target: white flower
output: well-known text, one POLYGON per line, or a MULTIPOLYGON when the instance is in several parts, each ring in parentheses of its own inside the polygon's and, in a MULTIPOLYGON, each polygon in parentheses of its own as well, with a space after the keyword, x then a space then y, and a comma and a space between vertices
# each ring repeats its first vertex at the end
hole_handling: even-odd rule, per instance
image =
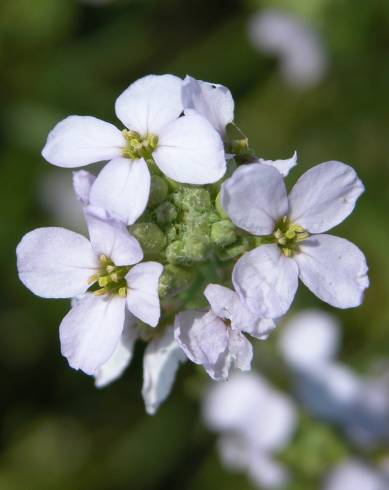
POLYGON ((314 30, 301 19, 293 15, 280 11, 270 9, 253 14, 249 24, 249 36, 254 46, 266 53, 279 57, 281 75, 288 84, 294 87, 306 88, 314 85, 321 81, 325 75, 328 67, 327 54, 322 40, 314 30))
POLYGON ((389 479, 385 477, 384 473, 373 467, 368 466, 367 464, 361 461, 352 459, 348 459, 337 466, 327 475, 324 490, 387 490, 389 487, 389 479))
POLYGON ((20 280, 36 295, 47 298, 73 298, 86 292, 91 285, 98 285, 100 289, 94 293, 88 293, 75 303, 60 325, 61 350, 72 368, 83 370, 86 374, 96 374, 98 368, 110 358, 121 339, 125 321, 125 309, 144 322, 154 327, 159 323, 160 309, 158 290, 158 282, 163 268, 161 264, 154 262, 139 263, 143 257, 142 249, 136 239, 129 234, 125 226, 118 222, 107 222, 86 212, 90 241, 78 234, 62 228, 39 228, 25 235, 17 247, 17 262, 20 280))
POLYGON ((197 80, 189 76, 184 79, 182 92, 183 96, 183 103, 185 111, 192 109, 196 111, 206 118, 219 133, 223 139, 228 124, 233 122, 234 116, 234 101, 229 89, 222 85, 197 80))
MULTIPOLYGON (((167 398, 171 390, 176 374, 177 369, 180 363, 186 361, 186 356, 178 345, 174 338, 174 331, 173 326, 169 326, 163 331, 162 335, 158 334, 149 342, 145 350, 143 360, 143 381, 142 394, 148 414, 154 415, 163 401, 167 398)), ((134 345, 138 337, 138 329, 134 326, 135 318, 126 311, 126 323, 120 341, 111 357, 100 367, 95 374, 95 383, 98 388, 104 387, 121 376, 132 360, 134 345)))
POLYGON ((286 361, 292 370, 299 399, 308 410, 316 416, 334 423, 341 427, 349 438, 357 445, 366 449, 374 447, 380 442, 389 440, 389 399, 388 380, 384 378, 363 379, 348 366, 337 361, 336 356, 339 345, 339 325, 333 317, 319 310, 309 310, 294 316, 284 327, 280 339, 280 349, 286 361))
POLYGON ((288 443, 294 431, 296 424, 296 416, 294 407, 290 400, 270 386, 264 379, 257 374, 251 373, 234 373, 229 380, 225 383, 212 386, 204 400, 203 415, 206 425, 212 430, 221 434, 218 445, 221 458, 226 467, 236 470, 246 471, 255 484, 262 488, 277 488, 285 484, 287 479, 287 471, 273 458, 273 454, 285 447, 288 443))
POLYGON ((242 332, 246 332, 257 338, 264 339, 275 326, 273 320, 259 319, 254 315, 243 305, 234 291, 216 284, 210 284, 203 292, 212 308, 207 312, 196 310, 182 312, 176 316, 175 327, 175 338, 189 359, 196 364, 203 365, 209 375, 216 380, 226 380, 232 367, 245 371, 250 369, 252 357, 252 346, 242 332))
POLYGON ((52 164, 63 167, 78 167, 101 161, 110 161, 100 173, 92 187, 90 198, 91 204, 105 209, 128 224, 132 224, 143 212, 147 204, 150 186, 150 174, 146 160, 152 158, 161 171, 170 178, 182 183, 203 184, 215 182, 223 176, 226 166, 222 140, 210 123, 202 116, 195 112, 179 117, 183 111, 182 98, 182 80, 172 75, 149 75, 131 84, 118 98, 115 105, 116 115, 127 129, 121 131, 111 124, 90 116, 70 116, 58 124, 51 132, 42 153, 45 159, 52 164))
POLYGON ((329 304, 341 308, 355 307, 361 304, 364 290, 368 287, 367 267, 365 257, 359 249, 347 240, 323 233, 343 221, 352 211, 358 198, 365 189, 352 168, 340 162, 330 161, 313 167, 299 179, 288 196, 281 174, 269 165, 255 164, 240 166, 222 186, 222 206, 235 225, 257 236, 264 236, 264 244, 245 254, 238 260, 233 272, 233 284, 240 297, 254 313, 263 318, 273 318, 281 316, 288 310, 297 290, 298 278, 318 297, 329 304))

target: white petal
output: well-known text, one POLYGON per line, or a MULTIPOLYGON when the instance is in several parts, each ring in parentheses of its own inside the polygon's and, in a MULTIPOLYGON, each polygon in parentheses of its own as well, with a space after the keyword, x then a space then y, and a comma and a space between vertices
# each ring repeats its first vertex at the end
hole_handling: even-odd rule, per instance
POLYGON ((134 345, 138 335, 138 333, 134 325, 134 318, 127 310, 125 313, 125 319, 123 331, 119 342, 111 357, 101 366, 97 370, 95 374, 95 386, 101 388, 106 386, 119 378, 131 362, 133 355, 134 345))
POLYGON ((146 162, 142 159, 134 161, 124 158, 116 158, 107 164, 101 171, 92 187, 90 197, 90 201, 92 205, 105 209, 113 216, 118 218, 128 225, 132 224, 138 219, 145 209, 148 201, 150 186, 150 174, 146 162))
POLYGON ((182 92, 184 109, 194 109, 207 119, 220 134, 223 137, 227 125, 233 121, 234 117, 234 102, 231 93, 228 88, 222 85, 209 83, 187 76, 184 80, 182 92))
POLYGON ((234 366, 242 371, 249 371, 251 368, 251 364, 253 355, 253 351, 251 343, 248 340, 242 333, 233 329, 229 329, 229 352, 234 362, 234 366))
POLYGON ((252 451, 250 464, 249 467, 249 475, 254 484, 260 488, 269 489, 275 489, 284 488, 289 479, 287 468, 282 465, 265 452, 259 452, 252 451))
POLYGON ((255 235, 261 236, 271 234, 274 230, 276 222, 288 213, 288 203, 285 185, 281 174, 274 168, 268 165, 256 164, 250 164, 238 167, 230 178, 225 181, 222 187, 222 206, 233 222, 239 227, 255 235))
POLYGON ((300 248, 301 252, 295 255, 295 259, 299 268, 299 277, 304 283, 317 297, 333 306, 341 308, 347 308, 359 306, 363 300, 364 291, 369 285, 367 273, 368 269, 365 257, 358 247, 344 239, 329 235, 323 234, 314 236, 301 243, 300 248))
POLYGON ((310 309, 293 316, 283 327, 281 336, 279 339, 280 349, 287 362, 294 367, 298 367, 307 369, 311 366, 315 366, 324 362, 328 362, 335 357, 339 346, 339 339, 340 331, 338 322, 336 318, 321 310, 310 309))
POLYGON ((95 251, 96 255, 104 255, 111 259, 116 266, 132 265, 139 262, 143 259, 143 252, 139 243, 128 231, 126 226, 120 222, 112 220, 108 221, 100 218, 91 213, 86 210, 85 214, 92 246, 95 251))
POLYGON ((127 301, 127 306, 130 312, 139 319, 153 327, 157 326, 160 318, 160 305, 158 289, 159 283, 159 279, 163 270, 163 266, 156 262, 144 262, 131 268, 126 277, 128 286, 127 301))
POLYGON ((225 174, 226 166, 223 143, 218 133, 205 118, 195 113, 178 118, 167 126, 159 133, 159 145, 153 155, 156 164, 168 177, 178 182, 192 184, 204 184, 216 182, 225 174))
POLYGON ((286 177, 289 173, 290 170, 297 165, 297 152, 295 151, 291 158, 286 159, 272 160, 266 160, 261 158, 258 160, 258 164, 259 163, 272 166, 278 170, 283 177, 286 177))
POLYGON ((297 182, 289 195, 290 217, 292 221, 302 226, 312 233, 322 233, 332 228, 343 221, 353 210, 357 200, 364 190, 364 186, 353 169, 349 166, 337 161, 330 161, 316 166, 307 171, 297 182))
POLYGON ((148 75, 131 84, 116 100, 115 108, 117 116, 126 127, 136 131, 143 135, 150 133, 159 134, 160 130, 167 124, 177 118, 182 113, 183 109, 181 94, 182 80, 176 76, 170 75, 148 75))
POLYGON ((296 292, 298 284, 298 269, 296 264, 293 259, 285 257, 276 245, 270 244, 268 245, 263 245, 245 254, 239 259, 234 268, 232 278, 235 289, 238 293, 244 303, 258 316, 264 318, 276 318, 286 313, 292 302, 296 292))
POLYGON ((87 116, 70 116, 65 119, 56 125, 54 129, 50 132, 45 146, 42 151, 42 155, 48 162, 61 167, 72 168, 82 166, 96 162, 110 160, 121 155, 121 149, 125 143, 123 136, 119 130, 113 125, 93 117, 87 116))
POLYGON ((125 311, 125 301, 117 296, 96 296, 88 293, 85 298, 78 302, 65 317, 60 326, 61 352, 68 360, 70 366, 75 369, 79 369, 90 375, 94 375, 97 371, 113 354, 120 340, 124 325, 125 311))
POLYGON ((223 368, 226 353, 228 345, 228 338, 226 326, 223 321, 211 312, 206 313, 199 311, 186 311, 176 315, 175 326, 175 337, 178 343, 190 360, 197 364, 204 365, 210 375, 215 378, 223 368))
POLYGON ((162 402, 168 397, 173 385, 178 367, 180 363, 186 360, 186 356, 177 343, 174 337, 174 329, 172 325, 164 331, 162 336, 155 337, 148 345, 144 353, 143 366, 143 380, 142 395, 144 399, 147 413, 151 415, 155 414, 162 402))
POLYGON ((354 490, 358 489, 363 490, 385 490, 388 486, 388 479, 377 469, 368 465, 362 461, 352 459, 350 458, 336 466, 326 477, 325 484, 322 490, 354 490))
POLYGON ((237 293, 228 288, 215 284, 209 284, 203 293, 211 306, 212 311, 221 318, 230 320, 233 328, 239 330, 247 332, 256 337, 262 339, 267 337, 271 330, 275 329, 275 323, 270 319, 261 319, 251 312, 248 308, 240 299, 237 293))
POLYGON ((68 298, 84 292, 88 289, 88 279, 95 273, 99 266, 98 261, 89 241, 83 236, 63 228, 38 228, 26 234, 17 247, 17 265, 20 278, 24 285, 36 295, 47 298, 68 298))
POLYGON ((96 176, 84 170, 73 171, 73 185, 74 191, 78 200, 86 207, 89 203, 89 198, 92 185, 96 178, 96 176))

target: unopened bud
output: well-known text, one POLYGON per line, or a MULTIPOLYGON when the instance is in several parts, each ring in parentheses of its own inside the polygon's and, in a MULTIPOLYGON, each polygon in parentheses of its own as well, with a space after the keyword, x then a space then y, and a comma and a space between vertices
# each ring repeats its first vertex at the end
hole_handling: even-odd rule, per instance
POLYGON ((143 222, 132 225, 130 228, 131 233, 138 239, 142 247, 145 256, 153 257, 157 256, 162 252, 166 245, 166 239, 162 231, 156 224, 148 222, 143 222))
POLYGON ((237 238, 235 231, 235 227, 231 221, 226 219, 221 221, 214 223, 211 228, 211 239, 217 246, 224 247, 231 244, 235 242, 237 238))

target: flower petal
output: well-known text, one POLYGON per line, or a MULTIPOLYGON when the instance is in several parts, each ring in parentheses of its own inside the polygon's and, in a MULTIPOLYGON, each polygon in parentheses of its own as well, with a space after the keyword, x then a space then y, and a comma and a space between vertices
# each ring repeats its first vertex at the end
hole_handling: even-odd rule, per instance
POLYGON ((108 221, 100 218, 86 210, 85 214, 92 246, 95 251, 96 255, 104 255, 111 259, 118 266, 132 265, 140 262, 143 258, 143 252, 139 243, 128 231, 126 226, 120 222, 112 220, 108 221))
POLYGON ((60 326, 61 351, 63 356, 67 358, 70 366, 75 369, 79 369, 90 375, 94 375, 97 371, 112 355, 120 341, 125 319, 125 301, 117 296, 96 296, 92 294, 88 294, 73 307, 65 317, 60 326))
POLYGON ((46 298, 69 298, 85 292, 88 288, 88 279, 95 273, 99 266, 98 261, 89 241, 83 236, 63 228, 49 227, 51 228, 38 228, 26 234, 17 247, 17 265, 20 279, 27 288, 37 295, 46 298))
POLYGON ((218 133, 206 119, 197 113, 191 112, 191 114, 180 117, 165 127, 159 134, 159 145, 153 155, 156 164, 168 177, 178 182, 192 184, 204 184, 216 182, 225 174, 226 166, 223 143, 218 133))
POLYGON ((364 290, 369 286, 369 280, 367 274, 368 269, 365 257, 358 247, 344 239, 324 234, 314 236, 301 243, 300 248, 301 252, 295 256, 299 271, 299 277, 308 288, 320 299, 338 308, 347 308, 359 306, 363 300, 364 290))
POLYGON ((227 330, 224 322, 210 311, 206 313, 196 310, 182 312, 176 315, 175 326, 175 337, 178 343, 190 360, 195 363, 206 367, 215 365, 218 361, 221 355, 225 353, 228 346, 228 339, 227 330))
POLYGON ((132 314, 144 322, 153 327, 157 326, 160 318, 160 304, 158 291, 159 279, 163 270, 163 266, 159 262, 144 262, 133 267, 126 276, 128 287, 127 300, 127 307, 132 314))
POLYGON ((69 116, 55 126, 49 134, 46 144, 42 151, 43 157, 50 163, 62 167, 71 168, 78 167, 101 161, 110 160, 121 155, 121 149, 125 143, 123 136, 119 130, 113 125, 93 117, 87 116, 69 116))
POLYGON ((290 217, 292 221, 300 225, 312 233, 322 233, 332 228, 343 221, 353 210, 357 199, 364 191, 364 187, 354 170, 349 166, 337 161, 331 161, 317 165, 306 172, 297 182, 289 195, 290 211, 290 217))
POLYGON ((251 364, 253 355, 253 351, 251 343, 248 340, 242 333, 237 330, 231 329, 229 331, 229 352, 233 360, 234 366, 242 371, 249 371, 251 368, 251 364))
POLYGON ((298 269, 296 264, 293 259, 285 257, 276 245, 268 244, 270 245, 263 245, 245 254, 239 259, 234 268, 232 278, 234 286, 242 301, 258 316, 264 318, 276 318, 283 315, 289 308, 297 290, 298 282, 298 269))
POLYGON ((228 288, 215 284, 209 284, 203 293, 211 306, 212 311, 221 318, 230 320, 233 328, 242 331, 247 332, 256 337, 262 339, 267 338, 270 332, 276 326, 273 320, 269 319, 263 319, 259 318, 250 311, 246 305, 242 303, 237 293, 228 288))
POLYGON ((111 357, 102 365, 97 370, 95 374, 95 387, 102 388, 119 378, 130 363, 132 359, 135 342, 137 338, 138 333, 134 325, 135 321, 134 317, 127 311, 125 313, 125 319, 123 331, 119 342, 111 357))
POLYGON ((291 158, 286 159, 272 160, 266 160, 261 158, 258 160, 258 164, 259 163, 272 166, 278 170, 283 177, 286 177, 289 173, 290 170, 297 165, 297 152, 295 151, 291 158))
POLYGON ((281 174, 274 168, 268 165, 258 164, 251 164, 238 167, 230 178, 225 181, 222 187, 222 206, 235 225, 255 235, 261 236, 271 234, 274 230, 276 222, 288 213, 288 203, 285 185, 281 174))
POLYGON ((85 207, 89 204, 89 198, 92 185, 96 178, 96 176, 84 170, 73 171, 73 188, 77 198, 85 207))
POLYGON ((110 162, 101 170, 92 187, 90 197, 91 205, 103 208, 109 212, 112 216, 116 217, 128 225, 133 224, 145 210, 148 200, 150 188, 150 174, 146 162, 142 159, 134 161, 124 158, 116 158, 110 162))
POLYGON ((190 76, 186 76, 183 83, 182 93, 184 109, 194 109, 208 120, 219 133, 223 137, 227 125, 233 121, 234 117, 234 101, 228 88, 222 85, 210 83, 195 79, 190 76))
POLYGON ((148 75, 131 84, 118 98, 115 105, 116 115, 127 128, 138 132, 142 135, 153 133, 158 135, 161 129, 167 124, 179 117, 183 110, 181 91, 182 87, 182 80, 176 76, 170 75, 148 75))
POLYGON ((164 331, 162 336, 155 337, 148 345, 145 351, 143 361, 143 380, 142 395, 144 399, 147 413, 151 415, 154 415, 163 401, 168 397, 173 385, 178 367, 180 363, 186 360, 186 356, 175 340, 174 335, 174 329, 172 325, 164 331))

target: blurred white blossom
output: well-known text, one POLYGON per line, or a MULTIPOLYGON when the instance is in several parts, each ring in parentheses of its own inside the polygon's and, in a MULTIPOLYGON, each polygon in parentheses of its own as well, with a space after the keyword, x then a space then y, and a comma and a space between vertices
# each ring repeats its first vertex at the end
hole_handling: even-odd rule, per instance
POLYGON ((328 474, 323 490, 387 490, 389 487, 389 480, 385 474, 376 468, 369 466, 365 463, 359 460, 349 459, 339 465, 328 474))
POLYGON ((326 49, 323 41, 317 32, 300 18, 292 14, 279 10, 270 9, 256 13, 250 18, 248 27, 249 37, 253 45, 259 50, 267 54, 276 56, 279 60, 281 75, 288 84, 295 87, 305 88, 315 85, 323 79, 328 69, 328 59, 326 49))

